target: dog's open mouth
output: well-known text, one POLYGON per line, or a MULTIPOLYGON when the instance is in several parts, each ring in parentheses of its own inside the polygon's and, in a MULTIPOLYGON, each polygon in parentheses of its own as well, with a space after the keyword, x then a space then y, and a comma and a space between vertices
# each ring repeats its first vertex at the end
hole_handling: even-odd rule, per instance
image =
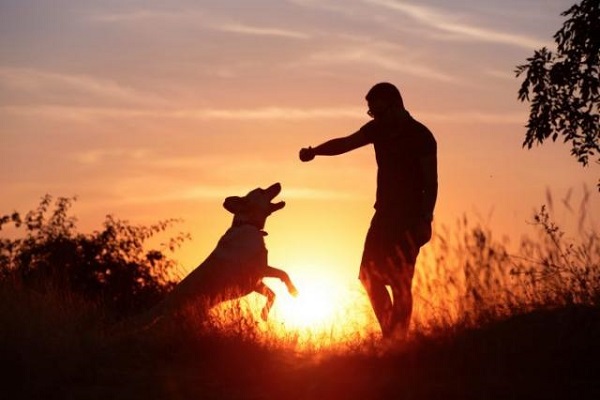
MULTIPOLYGON (((279 183, 275 183, 267 188, 265 191, 270 199, 271 200, 273 200, 281 191, 281 184, 279 183)), ((285 205, 285 201, 281 201, 279 202, 270 204, 270 211, 271 213, 278 210, 282 209, 285 205)))

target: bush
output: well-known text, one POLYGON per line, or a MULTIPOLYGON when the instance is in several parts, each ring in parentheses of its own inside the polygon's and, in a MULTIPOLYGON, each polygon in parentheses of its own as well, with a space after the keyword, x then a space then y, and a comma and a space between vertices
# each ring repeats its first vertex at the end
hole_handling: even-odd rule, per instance
MULTIPOLYGON (((176 265, 175 261, 168 257, 160 250, 146 250, 145 242, 157 234, 165 231, 178 221, 173 219, 165 220, 149 226, 136 226, 107 214, 102 230, 89 234, 77 233, 76 220, 69 212, 76 198, 58 197, 52 210, 52 197, 47 195, 42 198, 38 207, 23 216, 17 212, 0 217, 0 230, 11 223, 17 231, 24 230, 23 238, 0 238, 0 282, 15 280, 29 289, 44 292, 52 288, 60 292, 77 294, 88 300, 100 302, 118 318, 146 309, 161 299, 175 284, 170 274, 176 265)), ((165 247, 171 252, 190 236, 180 234, 168 242, 165 247)))

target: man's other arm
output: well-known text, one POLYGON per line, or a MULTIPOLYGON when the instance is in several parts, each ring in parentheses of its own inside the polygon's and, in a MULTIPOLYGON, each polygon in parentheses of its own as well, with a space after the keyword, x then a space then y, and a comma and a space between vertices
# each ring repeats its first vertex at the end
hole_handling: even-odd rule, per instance
POLYGON ((437 198, 438 188, 437 163, 437 156, 434 154, 420 158, 420 162, 422 170, 423 181, 424 199, 423 210, 425 219, 432 220, 433 218, 433 214, 437 198))

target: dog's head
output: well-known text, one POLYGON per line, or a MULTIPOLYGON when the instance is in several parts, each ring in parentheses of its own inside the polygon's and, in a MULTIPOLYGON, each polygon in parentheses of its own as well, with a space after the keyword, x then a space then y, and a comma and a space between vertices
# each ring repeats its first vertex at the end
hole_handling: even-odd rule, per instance
POLYGON ((272 204, 272 200, 280 193, 281 189, 280 183, 276 183, 265 189, 257 188, 251 191, 245 197, 233 196, 226 198, 223 205, 225 209, 234 214, 234 223, 248 223, 256 226, 260 229, 264 228, 266 218, 272 213, 283 208, 286 203, 282 201, 272 204))

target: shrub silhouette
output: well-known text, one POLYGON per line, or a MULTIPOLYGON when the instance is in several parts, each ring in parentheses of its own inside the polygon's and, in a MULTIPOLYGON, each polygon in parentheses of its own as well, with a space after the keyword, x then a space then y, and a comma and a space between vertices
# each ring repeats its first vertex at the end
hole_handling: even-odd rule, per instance
MULTIPOLYGON (((43 292, 49 289, 80 295, 85 299, 100 303, 117 318, 141 311, 160 300, 175 284, 171 276, 176 263, 159 250, 146 250, 145 242, 157 234, 163 232, 178 221, 174 219, 165 220, 149 226, 136 226, 107 214, 102 230, 88 234, 78 233, 76 229, 76 218, 70 215, 69 211, 76 198, 58 197, 52 210, 52 196, 45 195, 36 209, 29 212, 23 216, 17 212, 0 217, 0 230, 11 224, 18 230, 24 229, 24 238, 0 238, 0 281, 14 280, 31 289, 43 292)), ((168 241, 167 247, 171 252, 190 236, 180 234, 168 241)))

